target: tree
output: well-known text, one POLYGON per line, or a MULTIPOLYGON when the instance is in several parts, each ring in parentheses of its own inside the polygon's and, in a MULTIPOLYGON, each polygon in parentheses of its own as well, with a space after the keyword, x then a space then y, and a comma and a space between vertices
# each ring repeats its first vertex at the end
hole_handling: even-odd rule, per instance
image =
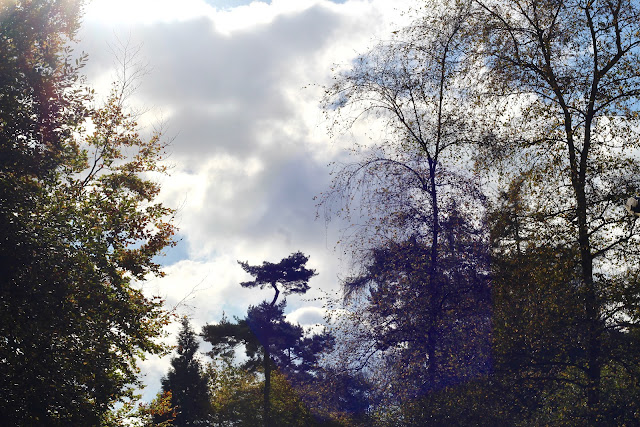
POLYGON ((382 386, 395 407, 454 383, 468 381, 487 372, 489 359, 490 297, 487 230, 482 224, 486 200, 472 172, 464 161, 465 149, 475 137, 476 127, 469 100, 465 97, 464 64, 470 48, 468 32, 471 9, 468 3, 458 1, 449 7, 442 7, 397 34, 393 41, 382 43, 357 59, 352 67, 336 76, 334 84, 327 89, 324 109, 337 117, 335 127, 352 126, 356 120, 367 120, 382 125, 383 138, 355 150, 360 156, 358 161, 338 169, 332 188, 321 200, 330 212, 338 204, 338 215, 349 217, 358 236, 349 242, 361 268, 342 284, 347 298, 356 292, 366 293, 365 303, 355 307, 358 321, 369 327, 356 337, 366 341, 365 348, 350 368, 369 368, 371 359, 385 364, 380 375, 391 379, 382 386))
POLYGON ((175 408, 172 404, 172 397, 171 392, 159 392, 154 400, 148 403, 134 400, 129 400, 115 410, 113 410, 102 419, 100 426, 121 426, 125 425, 133 427, 167 427, 171 426, 176 414, 175 408))
MULTIPOLYGON (((257 372, 251 372, 242 367, 234 365, 233 360, 223 357, 211 363, 210 372, 212 380, 212 399, 214 410, 212 425, 219 426, 227 426, 232 425, 249 427, 263 424, 261 408, 263 404, 263 382, 257 372)), ((303 426, 336 425, 316 418, 296 387, 290 383, 286 376, 276 370, 271 373, 273 386, 270 398, 272 402, 272 419, 277 420, 275 425, 282 426, 303 426)))
MULTIPOLYGON (((452 132, 458 142, 475 140, 477 166, 485 166, 500 191, 506 186, 520 187, 520 212, 505 212, 510 233, 495 241, 497 252, 514 243, 509 251, 500 253, 493 270, 497 275, 498 295, 513 304, 515 300, 545 323, 543 338, 524 321, 516 319, 506 303, 496 319, 506 324, 495 345, 514 339, 525 353, 526 364, 518 368, 521 374, 539 370, 538 361, 551 362, 554 368, 545 367, 548 376, 535 382, 544 396, 546 417, 538 418, 540 423, 550 422, 551 413, 571 413, 571 422, 589 425, 636 423, 633 413, 621 414, 619 407, 628 407, 625 395, 637 396, 638 362, 632 349, 637 345, 639 287, 637 267, 639 236, 635 230, 636 218, 627 216, 621 208, 626 200, 638 192, 638 103, 640 75, 636 66, 640 53, 638 4, 628 1, 468 0, 451 7, 439 2, 425 2, 426 17, 408 28, 415 33, 450 35, 441 28, 459 28, 454 65, 455 77, 439 86, 443 91, 429 91, 424 76, 448 75, 424 72, 433 64, 445 64, 391 45, 359 59, 353 72, 341 75, 329 90, 328 110, 343 111, 357 105, 355 117, 371 116, 384 118, 400 150, 406 152, 407 141, 419 143, 420 129, 437 129, 427 141, 437 142, 441 124, 453 123, 452 132), (455 122, 443 122, 437 108, 423 108, 424 94, 451 94, 449 111, 462 111, 471 119, 455 122), (554 334, 568 340, 545 355, 543 343, 552 344, 554 334), (544 307, 535 307, 521 288, 545 298, 544 307), (459 20, 451 18, 451 10, 464 11, 459 20), (586 408, 581 412, 568 410, 568 405, 586 408), (566 313, 555 305, 566 303, 566 313), (438 126, 427 126, 429 117, 438 126), (549 296, 550 288, 561 295, 549 296)), ((410 185, 389 187, 376 183, 372 187, 382 206, 392 206, 375 220, 398 217, 404 219, 417 192, 410 185), (403 201, 399 210, 390 202, 403 201)), ((447 44, 434 44, 425 36, 425 53, 431 45, 445 59, 447 44)), ((356 173, 348 172, 342 182, 359 184, 356 173)), ((371 170, 365 161, 353 169, 358 172, 371 170)), ((387 168, 392 183, 398 174, 395 168, 387 168)), ((422 196, 415 205, 424 206, 429 198, 422 196)), ((431 202, 428 210, 432 215, 437 204, 431 202)), ((435 231, 435 219, 426 226, 435 231)), ((386 246, 378 243, 364 248, 386 246)))
MULTIPOLYGON (((196 355, 199 345, 195 334, 186 317, 181 320, 182 328, 178 337, 177 356, 172 358, 170 370, 162 380, 162 390, 166 393, 171 393, 171 405, 175 408, 176 414, 171 424, 177 427, 188 426, 208 425, 211 414, 208 380, 204 374, 201 364, 196 355)), ((155 417, 155 422, 163 422, 164 416, 155 417)))
POLYGON ((274 307, 282 288, 282 291, 285 296, 293 293, 304 294, 309 288, 308 281, 316 274, 314 270, 304 267, 309 258, 300 252, 296 252, 285 258, 276 264, 265 261, 261 266, 253 266, 248 264, 248 262, 239 262, 244 271, 254 276, 254 280, 241 283, 241 286, 250 288, 259 287, 262 289, 266 286, 271 286, 274 290, 274 298, 270 304, 274 307))
MULTIPOLYGON (((12 178, 17 182, 19 176, 33 176, 44 178, 63 162, 65 141, 87 114, 84 104, 87 98, 81 87, 76 85, 79 81, 78 69, 82 64, 83 56, 74 64, 70 62, 71 50, 66 44, 74 39, 78 24, 78 18, 81 2, 42 0, 25 3, 3 2, 0 6, 0 42, 2 49, 0 56, 0 86, 2 90, 2 125, 0 133, 3 142, 0 148, 0 166, 3 172, 3 181, 12 178)), ((6 185, 3 192, 4 196, 14 195, 10 186, 6 185)))
MULTIPOLYGON (((320 368, 318 358, 321 353, 331 350, 333 339, 327 332, 305 337, 301 327, 290 323, 284 318, 284 309, 285 305, 284 301, 274 306, 266 301, 257 306, 251 306, 245 319, 237 319, 234 324, 225 319, 218 324, 203 327, 203 338, 213 346, 209 354, 214 358, 231 358, 237 346, 243 346, 247 359, 241 368, 250 373, 263 372, 264 376, 262 409, 263 413, 262 422, 266 425, 279 425, 283 422, 278 411, 272 411, 271 404, 274 399, 271 387, 271 378, 275 373, 285 380, 300 393, 315 381, 320 368), (265 399, 269 399, 269 404, 265 406, 265 399)), ((301 395, 302 401, 305 402, 305 396, 301 395)))
POLYGON ((373 395, 374 389, 367 377, 361 372, 351 372, 347 370, 339 369, 323 364, 322 368, 316 375, 313 380, 304 385, 304 389, 301 393, 304 402, 310 407, 317 420, 324 425, 361 426, 374 425, 374 419, 371 414, 374 401, 373 395))
MULTIPOLYGON (((344 285, 347 291, 367 291, 367 303, 361 320, 368 325, 366 339, 372 341, 367 358, 376 353, 380 353, 388 381, 387 390, 393 403, 402 407, 416 400, 427 401, 430 394, 449 386, 467 383, 490 373, 491 317, 491 290, 489 283, 487 249, 467 237, 473 235, 461 218, 451 214, 444 222, 439 252, 441 276, 435 282, 431 281, 429 249, 414 238, 401 243, 373 249, 370 262, 360 275, 348 279, 344 285)), ((422 421, 435 418, 438 408, 425 408, 422 421)))
POLYGON ((233 363, 233 357, 221 356, 208 364, 207 370, 211 383, 212 425, 221 426, 233 425, 244 426, 255 426, 263 424, 262 415, 263 394, 260 388, 260 380, 258 374, 233 363))
POLYGON ((500 126, 493 131, 486 144, 485 159, 500 157, 523 172, 534 215, 522 219, 545 239, 563 246, 562 252, 574 252, 577 261, 579 286, 564 290, 583 303, 578 336, 584 339, 573 343, 585 353, 574 378, 580 400, 588 409, 584 422, 592 426, 611 421, 603 389, 606 370, 615 369, 636 376, 636 362, 620 364, 628 356, 618 352, 623 348, 610 342, 634 340, 638 323, 636 302, 640 289, 636 280, 638 236, 634 228, 635 220, 625 216, 621 208, 627 198, 638 192, 636 148, 640 145, 637 129, 637 104, 640 93, 640 74, 636 66, 640 53, 638 4, 628 1, 506 1, 496 2, 474 1, 477 22, 477 62, 486 72, 479 73, 484 83, 481 89, 496 95, 485 97, 485 112, 491 103, 500 109, 494 111, 500 126))
MULTIPOLYGON (((573 425, 589 418, 584 385, 586 375, 584 367, 588 359, 584 344, 587 340, 584 324, 584 299, 580 298, 581 288, 579 259, 575 246, 544 240, 525 226, 531 226, 531 211, 527 210, 522 187, 523 183, 518 182, 500 196, 500 204, 492 213, 494 249, 492 257, 493 297, 493 369, 490 386, 484 387, 484 392, 509 404, 502 407, 505 418, 518 425, 573 425)), ((602 387, 603 407, 607 408, 602 421, 608 425, 634 424, 638 408, 635 398, 640 390, 634 385, 637 372, 634 367, 638 363, 637 352, 632 348, 639 343, 631 335, 612 330, 603 333, 606 342, 605 349, 613 359, 606 367, 602 387), (617 358, 625 354, 624 362, 617 358), (621 363, 627 368, 623 369, 616 365, 621 363)))
POLYGON ((165 145, 158 132, 145 139, 138 134, 135 118, 126 112, 125 101, 116 84, 104 106, 90 107, 91 91, 82 88, 78 71, 84 59, 74 63, 66 44, 73 39, 79 12, 78 2, 47 0, 3 3, 0 7, 0 59, 2 92, 0 114, 0 344, 0 417, 10 425, 97 425, 115 403, 128 397, 137 381, 137 358, 164 350, 153 338, 160 337, 167 316, 159 299, 146 297, 133 283, 150 273, 161 274, 154 257, 172 242, 173 226, 167 220, 173 212, 154 200, 160 187, 148 179, 149 173, 164 173, 162 159, 165 145))
POLYGON ((349 217, 354 213, 355 219, 364 221, 359 226, 366 234, 360 242, 355 242, 356 250, 382 246, 391 241, 398 242, 416 234, 429 240, 432 274, 436 275, 441 216, 446 212, 446 204, 457 194, 476 196, 478 201, 464 196, 465 202, 482 211, 482 198, 473 182, 473 175, 454 167, 461 156, 465 143, 471 139, 474 125, 466 107, 460 100, 464 89, 460 81, 464 56, 468 46, 466 34, 468 5, 457 2, 440 15, 426 16, 420 23, 398 31, 395 39, 378 45, 355 60, 351 68, 339 73, 326 91, 324 106, 334 132, 350 128, 359 120, 369 119, 382 127, 384 136, 369 144, 356 145, 355 151, 360 157, 356 162, 337 168, 330 192, 324 194, 321 202, 329 214, 338 207, 337 214, 349 217), (356 217, 359 210, 363 218, 356 217))
POLYGON ((274 421, 271 417, 271 372, 276 367, 290 380, 306 380, 317 365, 317 355, 332 345, 332 337, 328 334, 317 334, 311 337, 305 337, 302 328, 287 321, 284 316, 285 301, 277 303, 278 294, 304 293, 309 289, 308 280, 316 274, 314 270, 305 267, 308 258, 299 251, 276 263, 265 262, 260 266, 251 266, 246 262, 239 262, 243 269, 255 277, 253 281, 240 283, 244 287, 260 287, 271 286, 275 293, 274 298, 270 303, 266 301, 257 306, 250 306, 246 318, 232 323, 225 319, 216 325, 206 325, 203 329, 203 338, 212 344, 211 357, 221 355, 229 357, 237 346, 243 345, 248 358, 245 367, 255 370, 261 365, 264 373, 263 406, 263 423, 267 426, 273 425, 274 421))
POLYGON ((267 426, 271 425, 270 414, 270 399, 271 361, 270 342, 275 337, 272 333, 272 323, 275 319, 269 313, 266 318, 260 319, 260 315, 276 309, 276 302, 280 292, 279 285, 283 288, 284 296, 293 293, 304 293, 309 289, 308 280, 316 274, 314 270, 307 269, 305 265, 308 259, 302 252, 297 252, 275 264, 265 261, 262 266, 251 266, 246 262, 239 262, 243 269, 256 278, 252 281, 240 283, 244 287, 263 287, 269 285, 274 289, 274 297, 269 308, 264 303, 261 309, 255 310, 254 332, 261 331, 259 338, 264 352, 263 359, 265 379, 264 392, 264 421, 267 426))

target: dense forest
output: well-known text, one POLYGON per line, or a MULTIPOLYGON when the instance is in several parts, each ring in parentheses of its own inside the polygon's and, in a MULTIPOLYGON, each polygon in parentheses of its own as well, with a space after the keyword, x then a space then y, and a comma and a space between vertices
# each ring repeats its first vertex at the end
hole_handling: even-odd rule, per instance
POLYGON ((81 75, 87 58, 72 51, 82 13, 81 3, 73 0, 0 1, 0 417, 5 425, 320 426, 426 425, 441 426, 547 425, 630 426, 640 424, 640 234, 636 228, 640 190, 640 4, 631 0, 416 0, 414 20, 337 71, 321 102, 333 137, 361 125, 380 130, 379 137, 353 143, 349 162, 333 164, 332 187, 318 197, 318 215, 350 223, 338 248, 352 260, 337 300, 326 298, 327 328, 308 332, 285 317, 288 294, 305 295, 316 272, 306 266, 309 258, 302 251, 257 265, 238 263, 251 279, 237 285, 264 294, 264 302, 250 307, 244 317, 213 319, 198 332, 185 317, 161 392, 153 402, 138 402, 139 360, 148 354, 166 354, 171 347, 160 344, 164 329, 175 317, 159 298, 147 296, 134 282, 163 274, 155 256, 175 243, 175 211, 157 200, 160 187, 151 177, 165 173, 166 137, 160 132, 145 135, 127 105, 132 81, 119 80, 101 103, 81 75), (198 352, 200 338, 211 346, 205 357, 198 352))

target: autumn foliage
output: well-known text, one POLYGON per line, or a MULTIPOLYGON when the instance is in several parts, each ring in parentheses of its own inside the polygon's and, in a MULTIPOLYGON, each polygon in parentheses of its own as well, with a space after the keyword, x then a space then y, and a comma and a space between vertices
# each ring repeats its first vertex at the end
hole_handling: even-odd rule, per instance
POLYGON ((335 142, 363 122, 369 138, 349 145, 352 162, 334 165, 332 187, 319 197, 319 208, 328 220, 338 217, 347 224, 338 248, 348 258, 349 272, 339 279, 343 295, 325 299, 328 329, 314 334, 286 320, 284 295, 305 295, 316 272, 306 266, 309 257, 298 251, 278 262, 238 263, 252 277, 238 286, 263 290, 266 298, 240 318, 210 319, 201 335, 213 348, 200 360, 196 335, 185 319, 172 365, 155 402, 136 406, 132 399, 141 357, 167 350, 158 340, 170 319, 160 299, 144 295, 137 283, 162 272, 155 257, 174 242, 173 210, 156 201, 161 187, 151 178, 167 173, 162 132, 143 132, 127 104, 128 82, 117 82, 101 104, 79 74, 86 59, 68 48, 78 26, 79 2, 62 0, 0 2, 0 417, 6 425, 380 425, 583 425, 640 425, 640 240, 636 218, 625 213, 624 202, 639 193, 640 5, 630 0, 496 0, 416 1, 411 23, 337 70, 321 101, 335 142))

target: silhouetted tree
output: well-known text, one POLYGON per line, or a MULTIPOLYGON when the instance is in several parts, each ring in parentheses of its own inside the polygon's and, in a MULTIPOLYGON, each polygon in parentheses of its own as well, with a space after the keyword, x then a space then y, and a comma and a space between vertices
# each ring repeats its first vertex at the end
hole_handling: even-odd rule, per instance
POLYGON ((325 93, 325 112, 334 119, 332 130, 341 130, 368 119, 384 128, 384 136, 353 150, 358 156, 355 162, 336 168, 331 189, 321 197, 326 210, 353 223, 344 239, 361 269, 343 283, 349 312, 340 320, 344 333, 343 347, 356 350, 345 353, 344 369, 366 369, 373 378, 372 370, 378 370, 378 386, 394 408, 451 384, 476 378, 487 370, 489 361, 490 323, 487 232, 482 226, 486 199, 470 168, 461 166, 465 147, 477 130, 471 104, 463 96, 467 80, 463 78, 469 45, 468 33, 470 8, 466 2, 453 2, 424 17, 362 55, 345 70, 341 70, 325 93), (358 304, 353 303, 354 296, 360 299, 358 304))
MULTIPOLYGON (((366 334, 359 337, 369 349, 354 366, 359 366, 367 360, 382 360, 388 381, 386 387, 393 405, 403 405, 415 399, 424 399, 428 394, 454 384, 468 382, 488 373, 490 367, 491 321, 488 250, 480 237, 481 231, 474 232, 466 221, 453 210, 441 222, 441 237, 439 245, 439 273, 435 277, 431 275, 429 245, 421 242, 415 237, 403 242, 372 249, 369 262, 360 275, 352 277, 345 282, 345 290, 353 292, 366 292, 367 305, 360 318, 366 326, 366 334)), ((437 407, 425 410, 425 417, 427 412, 437 411, 437 407)))
MULTIPOLYGON (((178 355, 171 360, 171 367, 168 373, 162 380, 162 391, 171 393, 171 404, 175 409, 176 415, 172 425, 177 427, 188 426, 207 426, 211 413, 211 406, 209 396, 208 380, 204 374, 201 364, 196 355, 199 345, 195 334, 187 318, 183 318, 181 330, 178 337, 178 346, 177 351, 178 355)), ((156 422, 164 421, 163 417, 157 417, 156 422)))
POLYGON ((314 270, 304 267, 309 258, 300 252, 296 252, 285 258, 276 264, 266 261, 260 266, 254 266, 250 265, 246 262, 238 262, 246 272, 254 276, 254 280, 241 283, 241 286, 250 288, 259 286, 262 290, 265 286, 271 286, 275 293, 271 305, 275 305, 281 290, 285 296, 293 293, 302 294, 306 293, 309 288, 308 281, 316 274, 314 270))
MULTIPOLYGON (((632 401, 639 391, 640 367, 634 348, 638 347, 640 285, 637 219, 622 210, 626 199, 638 193, 638 101, 640 97, 640 73, 635 65, 640 58, 640 4, 626 0, 517 0, 441 2, 428 0, 417 21, 390 41, 359 57, 349 71, 340 74, 327 92, 327 112, 345 112, 351 117, 337 116, 340 125, 364 118, 385 119, 386 131, 378 147, 364 143, 366 159, 338 172, 339 196, 353 204, 351 212, 363 213, 365 225, 372 224, 371 240, 356 248, 386 250, 407 240, 408 227, 387 227, 393 220, 422 223, 422 228, 431 231, 422 242, 430 244, 432 277, 417 273, 428 287, 455 276, 439 259, 444 230, 435 210, 445 214, 447 207, 428 201, 429 189, 448 199, 456 186, 449 177, 452 158, 466 158, 461 144, 474 141, 476 165, 486 166, 492 184, 517 184, 521 191, 511 202, 520 212, 503 211, 505 237, 496 242, 496 252, 513 243, 513 250, 494 254, 492 269, 495 287, 494 354, 504 351, 503 367, 532 388, 518 387, 519 394, 541 396, 534 402, 535 424, 608 425, 638 424, 638 413, 632 401), (432 165, 437 186, 421 185, 429 175, 416 173, 432 165), (423 150, 412 164, 405 161, 416 144, 423 150), (424 223, 419 215, 431 206, 432 220, 424 223), (438 163, 433 146, 457 148, 440 153, 438 163), (401 178, 403 169, 415 178, 401 178)), ((394 297, 392 282, 374 289, 379 314, 390 320, 376 324, 392 338, 401 334, 393 321, 410 324, 418 319, 403 316, 394 304, 403 306, 403 286, 394 297)), ((472 211, 474 198, 464 194, 459 200, 465 215, 472 211)), ((460 169, 469 170, 473 165, 463 163, 460 169)))
MULTIPOLYGON (((574 253, 570 264, 576 271, 560 291, 581 302, 578 330, 570 344, 580 350, 579 368, 564 373, 562 378, 572 396, 567 401, 575 408, 584 407, 579 420, 575 414, 572 423, 593 426, 620 424, 613 416, 621 405, 610 402, 618 393, 607 390, 612 372, 627 372, 638 385, 640 366, 629 354, 620 353, 627 345, 613 344, 613 335, 633 343, 640 328, 637 304, 640 293, 638 278, 639 242, 636 220, 624 211, 623 206, 628 197, 638 193, 638 150, 640 143, 638 128, 638 102, 640 98, 640 74, 635 66, 640 59, 640 4, 629 0, 593 1, 571 0, 514 0, 488 1, 476 0, 472 2, 478 20, 475 32, 477 72, 483 81, 479 86, 484 114, 499 123, 485 142, 482 156, 496 173, 496 165, 506 166, 498 171, 508 183, 514 175, 525 178, 522 194, 533 214, 521 218, 521 224, 534 231, 542 241, 550 242, 559 259, 574 253)), ((639 423, 637 414, 632 424, 639 423)))
POLYGON ((265 378, 263 398, 264 425, 272 425, 270 405, 271 372, 276 367, 290 380, 302 381, 309 376, 317 364, 317 355, 332 345, 332 337, 325 333, 305 338, 302 328, 287 321, 284 316, 285 301, 277 303, 278 296, 281 292, 285 295, 293 293, 303 294, 309 289, 308 280, 316 274, 314 270, 304 267, 309 258, 298 251, 277 263, 264 262, 261 266, 251 266, 246 262, 239 262, 243 269, 254 276, 255 280, 240 283, 244 287, 260 287, 271 286, 275 292, 274 298, 270 303, 266 301, 256 306, 250 306, 246 318, 232 323, 225 319, 216 325, 206 325, 203 329, 204 339, 212 344, 213 348, 210 354, 214 357, 221 355, 230 355, 235 347, 243 345, 249 360, 245 363, 246 368, 257 369, 261 363, 265 378))

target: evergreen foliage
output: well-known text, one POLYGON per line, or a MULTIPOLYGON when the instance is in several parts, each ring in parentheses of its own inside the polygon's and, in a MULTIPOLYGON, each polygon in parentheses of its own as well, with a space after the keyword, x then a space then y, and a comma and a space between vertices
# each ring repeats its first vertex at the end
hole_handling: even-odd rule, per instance
POLYGON ((307 292, 309 288, 308 281, 316 274, 314 270, 304 267, 309 258, 300 252, 296 252, 283 259, 278 263, 273 263, 265 261, 261 266, 254 266, 250 265, 246 262, 239 262, 244 271, 254 276, 254 280, 240 283, 242 287, 260 287, 261 290, 266 286, 271 286, 275 293, 271 305, 275 305, 281 290, 285 296, 294 293, 299 294, 303 294, 307 292))
POLYGON ((295 385, 314 380, 314 370, 318 368, 318 355, 332 347, 333 343, 332 337, 327 333, 305 337, 301 327, 290 323, 284 317, 285 300, 277 304, 277 300, 281 287, 285 295, 292 293, 304 293, 309 289, 308 281, 316 272, 305 267, 308 258, 298 251, 276 264, 265 262, 260 266, 251 266, 246 263, 240 263, 243 269, 254 276, 256 280, 240 284, 245 287, 265 286, 270 285, 275 291, 274 299, 270 303, 265 301, 257 306, 250 306, 245 319, 237 319, 234 324, 223 318, 219 324, 203 326, 203 336, 206 341, 212 344, 213 348, 209 354, 214 358, 221 356, 230 357, 237 346, 243 345, 248 359, 244 367, 254 372, 261 368, 265 378, 263 393, 263 414, 262 421, 265 426, 278 425, 278 420, 272 419, 271 408, 271 376, 274 369, 295 385))
MULTIPOLYGON (((196 336, 190 325, 189 321, 186 317, 181 320, 182 328, 178 337, 177 356, 172 357, 170 370, 162 380, 162 391, 171 393, 171 403, 176 414, 171 424, 177 427, 188 426, 204 426, 209 425, 211 410, 208 381, 196 353, 199 347, 196 336)), ((164 420, 162 416, 155 419, 158 423, 164 420)))

